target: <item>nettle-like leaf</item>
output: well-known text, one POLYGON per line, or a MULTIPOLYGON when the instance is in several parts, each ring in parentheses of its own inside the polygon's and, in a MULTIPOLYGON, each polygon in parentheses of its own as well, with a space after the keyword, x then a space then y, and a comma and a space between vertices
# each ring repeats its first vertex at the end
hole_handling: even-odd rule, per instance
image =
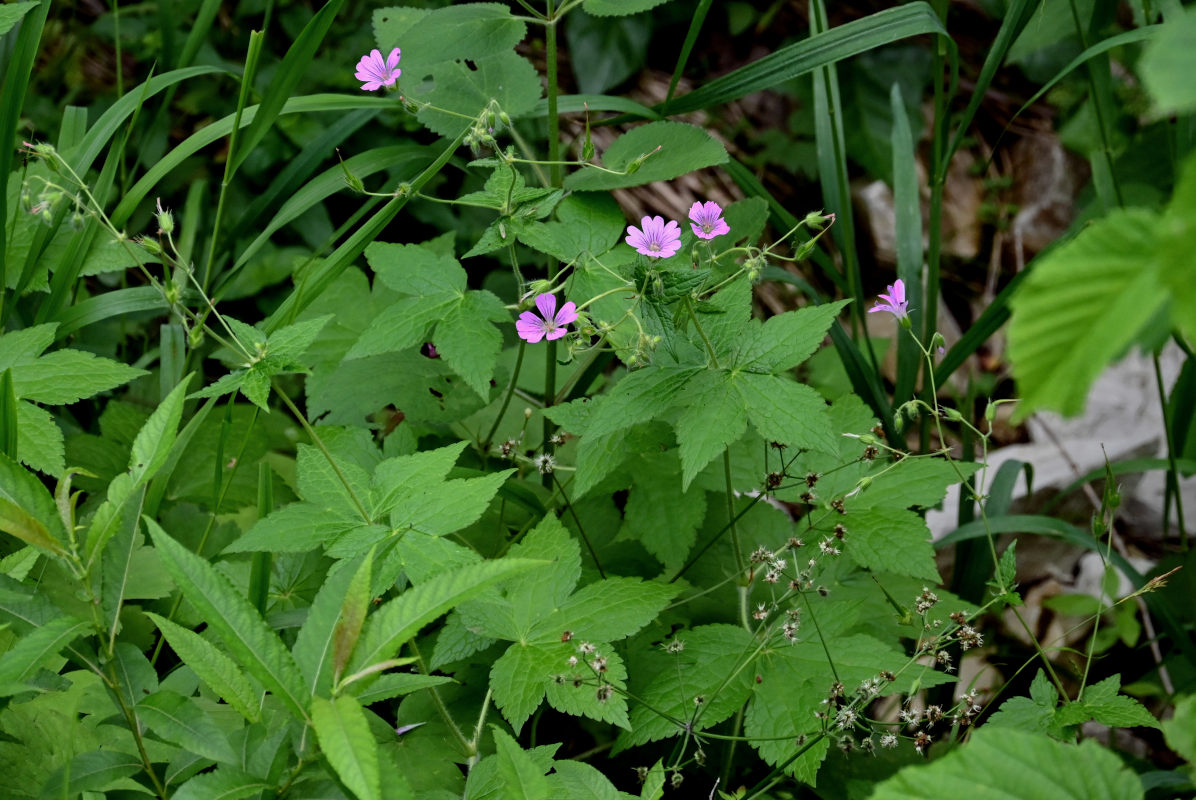
POLYGON ((669 0, 584 0, 583 8, 587 13, 597 16, 619 16, 635 14, 652 9, 669 0))
POLYGON ((0 334, 0 374, 11 369, 13 392, 18 401, 17 458, 30 467, 60 477, 65 467, 63 435, 50 414, 37 405, 66 405, 117 387, 149 373, 81 350, 63 349, 45 353, 53 342, 57 323, 49 323, 0 334))
POLYGON ((653 652, 651 657, 658 662, 663 658, 667 662, 653 670, 654 676, 648 684, 637 691, 645 704, 632 708, 629 728, 621 732, 616 746, 617 750, 684 733, 673 720, 681 720, 698 730, 703 730, 728 718, 749 698, 752 690, 752 670, 743 666, 757 648, 753 635, 739 626, 715 624, 680 632, 673 637, 685 645, 679 653, 653 652))
POLYGON ((603 579, 574 590, 581 573, 580 547, 554 516, 549 515, 510 551, 515 557, 551 560, 553 565, 535 581, 511 582, 485 598, 461 608, 458 613, 468 631, 482 638, 513 642, 491 669, 491 684, 496 704, 517 731, 546 697, 554 709, 628 727, 626 700, 617 694, 599 700, 597 679, 586 664, 600 654, 607 661, 602 679, 618 688, 626 688, 626 667, 609 644, 630 636, 648 624, 678 591, 678 587, 631 578, 615 577, 603 579), (594 652, 579 652, 579 643, 593 644, 594 652), (580 662, 572 668, 568 661, 574 655, 580 662), (558 676, 568 676, 564 683, 557 681, 558 676))
POLYGON ((1139 726, 1159 728, 1159 723, 1144 706, 1132 698, 1118 694, 1120 687, 1120 675, 1114 675, 1100 682, 1086 687, 1080 699, 1058 706, 1059 694, 1041 669, 1031 684, 1030 697, 1015 697, 1005 701, 991 718, 989 724, 1034 733, 1043 733, 1059 740, 1068 741, 1074 738, 1074 727, 1092 720, 1113 727, 1128 727, 1139 726))
POLYGON ((461 197, 459 203, 493 209, 499 213, 499 218, 487 228, 478 241, 462 258, 468 258, 492 252, 513 244, 517 234, 534 221, 548 216, 564 194, 561 189, 527 187, 524 178, 513 166, 498 159, 484 159, 473 162, 470 166, 489 167, 493 170, 482 191, 469 193, 461 197))
POLYGON ((321 749, 338 776, 358 800, 381 800, 382 794, 377 744, 372 736, 364 710, 354 697, 343 695, 332 701, 317 696, 312 699, 311 718, 321 749))
POLYGON ((374 243, 365 249, 367 260, 385 285, 406 296, 376 316, 347 355, 351 359, 409 349, 430 340, 446 363, 482 398, 489 398, 490 384, 502 345, 502 335, 492 323, 510 321, 510 315, 500 300, 487 290, 466 290, 466 272, 454 258, 437 254, 426 246, 374 243))
MULTIPOLYGON (((833 453, 838 447, 823 399, 813 389, 793 381, 785 372, 809 356, 825 334, 843 303, 788 312, 761 326, 750 319, 750 283, 738 279, 696 310, 701 332, 690 332, 690 355, 677 365, 652 365, 632 372, 618 382, 610 393, 592 402, 586 421, 569 420, 571 432, 581 434, 574 491, 581 496, 611 472, 628 456, 624 448, 611 447, 612 437, 633 426, 670 414, 674 419, 682 467, 682 490, 687 489, 698 473, 744 433, 749 422, 763 439, 801 448, 833 453)), ((570 406, 549 409, 544 413, 559 424, 566 424, 570 406)))
POLYGON ((1089 738, 1078 745, 1060 743, 1043 735, 983 726, 972 735, 967 744, 926 765, 909 766, 877 785, 872 797, 876 800, 928 800, 945 797, 984 797, 996 800, 1136 800, 1143 797, 1143 787, 1137 775, 1114 753, 1089 738))
POLYGON ((582 169, 565 178, 565 189, 577 191, 601 191, 642 185, 658 181, 670 180, 686 173, 725 163, 728 157, 724 146, 703 129, 690 124, 668 121, 646 123, 618 137, 601 156, 602 164, 609 172, 592 169, 582 169), (625 174, 619 174, 634 163, 639 162, 640 166, 625 174))
POLYGON ((400 7, 383 8, 374 12, 374 32, 383 53, 396 46, 402 50, 400 88, 407 97, 429 104, 416 114, 424 125, 442 136, 453 137, 471 125, 471 119, 479 116, 493 100, 512 118, 532 111, 542 92, 539 76, 530 63, 512 50, 526 35, 526 24, 512 16, 508 7, 493 3, 470 3, 430 11, 400 7))
POLYGON ((227 552, 303 552, 323 547, 336 558, 350 558, 361 554, 377 543, 399 536, 441 537, 474 524, 514 470, 501 471, 478 478, 446 480, 446 476, 467 444, 463 442, 434 450, 382 460, 370 475, 360 466, 332 452, 336 470, 326 455, 312 445, 299 445, 297 463, 299 502, 285 506, 260 520, 227 548, 227 552))
POLYGON ((556 258, 563 263, 572 263, 586 255, 600 257, 620 242, 626 224, 622 210, 611 195, 602 193, 574 194, 562 200, 555 208, 555 220, 545 222, 531 221, 518 232, 519 241, 532 248, 556 258))
MULTIPOLYGON (((814 737, 822 730, 822 722, 814 715, 823 708, 828 688, 836 679, 850 688, 877 676, 881 670, 897 670, 908 660, 904 654, 867 635, 840 635, 825 636, 826 646, 815 640, 779 647, 764 658, 757 671, 761 677, 745 715, 745 734, 765 761, 774 766, 787 762, 794 752, 794 740, 803 735, 814 737)), ((805 783, 813 784, 819 767, 829 748, 829 741, 824 739, 785 767, 786 773, 805 783)))
POLYGON ((838 519, 849 533, 843 550, 857 563, 869 569, 935 581, 939 580, 929 529, 921 515, 908 509, 933 506, 942 501, 948 488, 960 481, 960 477, 969 478, 980 468, 979 464, 928 458, 907 458, 897 462, 879 466, 877 474, 866 477, 866 484, 844 502, 844 515, 838 519))
POLYGON ((193 398, 218 397, 238 391, 245 397, 264 411, 269 412, 268 402, 271 379, 277 375, 289 373, 306 373, 309 369, 299 360, 330 319, 331 315, 305 320, 281 328, 268 337, 258 329, 226 316, 225 320, 235 335, 239 349, 234 358, 244 358, 242 366, 208 386, 192 394, 193 398))

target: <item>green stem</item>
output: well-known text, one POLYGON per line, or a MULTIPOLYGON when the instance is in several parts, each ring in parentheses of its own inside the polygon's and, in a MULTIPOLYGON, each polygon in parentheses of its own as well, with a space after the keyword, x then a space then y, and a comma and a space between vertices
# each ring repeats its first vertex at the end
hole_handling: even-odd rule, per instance
MULTIPOLYGON (((476 755, 477 750, 473 743, 466 739, 460 728, 453 719, 435 686, 428 687, 435 706, 461 748, 464 755, 468 758, 476 755)), ((412 640, 409 645, 417 661, 420 672, 426 675, 431 674, 416 643, 412 640)))
POLYGON ((586 533, 579 517, 574 507, 569 501, 564 487, 556 477, 554 472, 546 475, 555 483, 563 502, 573 518, 579 533, 588 550, 598 572, 601 578, 605 580, 606 576, 596 551, 591 541, 586 533))
MULTIPOLYGON (((561 188, 563 181, 560 159, 560 132, 558 98, 559 93, 558 68, 557 17, 555 11, 555 0, 546 0, 546 62, 549 178, 552 188, 561 188)), ((548 343, 544 375, 544 400, 546 409, 554 402, 556 391, 556 373, 558 344, 555 340, 548 343)), ((542 446, 546 454, 553 451, 550 441, 556 427, 545 414, 542 418, 542 446)), ((547 276, 550 281, 555 281, 558 261, 550 257, 547 264, 547 276)), ((544 475, 544 488, 551 488, 552 475, 544 475)))
POLYGON ((740 539, 736 522, 737 518, 734 509, 734 494, 732 480, 731 462, 729 448, 723 450, 724 477, 728 519, 728 524, 730 528, 732 545, 737 569, 741 580, 746 580, 746 568, 744 563, 740 539))
POLYGON ((317 447, 325 457, 345 489, 355 506, 363 521, 368 524, 373 521, 366 509, 330 452, 307 420, 305 416, 282 389, 275 384, 274 388, 276 392, 307 433, 317 447))
MULTIPOLYGON (((1159 357, 1157 352, 1153 357, 1156 385, 1160 402, 1164 432, 1166 439, 1168 464, 1167 479, 1167 491, 1175 501, 1176 519, 1180 531, 1182 551, 1186 552, 1189 545, 1185 525, 1182 497, 1179 488, 1172 422, 1162 375, 1159 357)), ((1164 510, 1164 531, 1166 530, 1167 506, 1164 510)))
POLYGON ((516 387, 522 366, 527 342, 521 339, 518 348, 516 360, 504 398, 492 425, 481 444, 481 457, 486 458, 496 432, 508 408, 516 387))

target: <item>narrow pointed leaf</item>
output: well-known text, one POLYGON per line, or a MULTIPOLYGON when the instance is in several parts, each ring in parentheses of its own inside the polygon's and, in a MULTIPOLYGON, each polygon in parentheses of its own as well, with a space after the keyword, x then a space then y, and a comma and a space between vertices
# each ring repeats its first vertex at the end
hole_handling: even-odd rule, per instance
POLYGON ((310 696, 294 661, 279 638, 247 600, 209 563, 177 542, 153 521, 147 518, 146 523, 162 561, 187 600, 191 603, 226 645, 231 656, 273 693, 301 719, 306 719, 310 696))
POLYGON ((256 722, 259 717, 257 698, 248 680, 238 666, 214 644, 196 633, 152 612, 145 612, 156 625, 181 661, 185 664, 213 691, 250 722, 256 722))
POLYGON ((343 695, 331 701, 321 697, 312 698, 311 718, 321 748, 337 775, 358 800, 382 800, 377 747, 369 728, 365 713, 354 697, 343 695))

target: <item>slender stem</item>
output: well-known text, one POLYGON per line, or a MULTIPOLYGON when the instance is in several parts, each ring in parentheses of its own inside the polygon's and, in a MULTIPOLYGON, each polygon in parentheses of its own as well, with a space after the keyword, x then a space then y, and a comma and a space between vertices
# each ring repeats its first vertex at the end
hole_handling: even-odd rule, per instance
MULTIPOLYGON (((1167 448, 1168 469, 1167 476, 1168 492, 1174 500, 1176 512, 1176 521, 1180 531, 1182 550, 1186 552, 1189 545, 1185 525, 1182 496, 1178 482, 1178 475, 1174 444, 1173 428, 1164 385, 1159 357, 1156 353, 1153 357, 1153 361, 1156 383, 1161 409, 1164 432, 1167 448)), ((1166 506, 1164 512, 1164 520, 1168 519, 1166 506)))
POLYGON ((508 408, 516 387, 522 366, 527 342, 521 339, 518 348, 516 360, 510 379, 508 387, 500 407, 492 425, 481 444, 482 456, 485 458, 499 426, 508 408))
POLYGON ((478 761, 478 753, 486 719, 492 698, 492 689, 488 687, 487 691, 484 697, 480 713, 474 730, 474 734, 471 743, 473 751, 467 762, 467 772, 472 770, 478 761))
POLYGON ((275 384, 274 388, 276 392, 304 429, 311 438, 313 442, 325 457, 345 489, 355 506, 363 521, 369 524, 373 520, 330 452, 302 413, 283 390, 275 384))
POLYGON ((112 694, 115 698, 130 730, 137 748, 143 768, 150 778, 157 796, 165 800, 168 796, 167 790, 153 768, 151 760, 145 748, 141 733, 140 723, 133 709, 129 707, 125 700, 121 685, 116 677, 112 661, 107 666, 110 671, 106 676, 110 685, 113 689, 112 694))
POLYGON ((704 331, 697 317, 691 301, 688 295, 685 298, 686 309, 694 323, 696 329, 704 343, 708 354, 712 364, 715 369, 721 369, 711 341, 704 331))
MULTIPOLYGON (((428 689, 438 712, 446 723, 467 758, 476 755, 476 747, 464 735, 459 727, 453 719, 435 686, 430 686, 428 689)), ((418 666, 421 672, 426 675, 431 674, 416 643, 413 639, 408 643, 417 661, 418 666)))
MULTIPOLYGON (((555 0, 546 0, 546 64, 549 178, 552 188, 561 188, 563 181, 560 159, 560 127, 558 101, 559 88, 558 79, 558 69, 557 16, 555 12, 555 0)), ((554 402, 556 391, 556 373, 558 344, 555 340, 548 343, 544 374, 544 400, 546 408, 554 402)), ((542 447, 546 453, 551 452, 551 440, 555 426, 545 414, 542 419, 542 447)), ((555 258, 549 258, 547 265, 548 280, 555 281, 558 263, 555 258)), ((551 488, 551 477, 546 474, 544 484, 546 488, 551 488)))
POLYGON ((723 450, 724 477, 727 509, 732 544, 737 570, 741 580, 746 581, 745 569, 740 539, 736 522, 737 518, 734 509, 734 494, 732 482, 731 462, 729 448, 723 450))
POLYGON ((589 552, 602 579, 606 579, 606 576, 595 549, 591 541, 586 533, 573 505, 569 501, 564 487, 556 477, 554 473, 548 473, 548 477, 555 483, 562 499, 574 520, 579 533, 589 552))

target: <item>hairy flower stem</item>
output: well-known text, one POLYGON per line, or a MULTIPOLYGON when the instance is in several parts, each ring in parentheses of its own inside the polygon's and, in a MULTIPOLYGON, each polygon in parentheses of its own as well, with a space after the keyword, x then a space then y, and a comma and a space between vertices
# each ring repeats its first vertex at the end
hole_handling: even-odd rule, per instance
POLYGON ((121 684, 117 679, 115 672, 114 662, 109 662, 106 667, 107 671, 104 676, 112 689, 112 694, 120 708, 135 742, 143 768, 149 777, 157 796, 163 800, 167 800, 169 796, 164 785, 152 766, 152 762, 145 748, 141 732, 141 725, 136 715, 135 710, 126 703, 121 684))
MULTIPOLYGON (((553 188, 561 188, 563 180, 560 159, 560 126, 558 106, 558 96, 559 92, 558 73, 557 17, 555 11, 555 0, 546 0, 546 67, 547 89, 548 152, 550 183, 553 188)), ((549 341, 546 356, 544 382, 544 396, 545 408, 550 407, 554 401, 556 390, 557 341, 549 341)), ((546 453, 550 452, 550 440, 555 429, 553 422, 544 414, 542 421, 542 433, 543 447, 546 453)), ((549 281, 555 281, 558 264, 555 258, 548 258, 547 273, 549 281)), ((544 488, 552 488, 552 475, 544 475, 544 488)))

